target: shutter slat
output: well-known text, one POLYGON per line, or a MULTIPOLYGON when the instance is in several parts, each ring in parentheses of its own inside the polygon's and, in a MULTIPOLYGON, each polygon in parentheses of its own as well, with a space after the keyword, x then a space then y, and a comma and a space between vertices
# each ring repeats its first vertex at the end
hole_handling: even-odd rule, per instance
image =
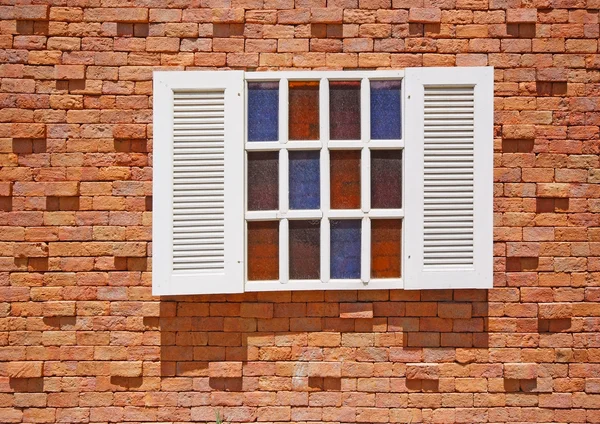
POLYGON ((450 266, 474 266, 473 224, 474 220, 473 202, 464 203, 464 199, 473 199, 473 183, 472 172, 460 174, 446 170, 474 164, 474 88, 463 88, 431 87, 425 86, 424 91, 424 165, 425 169, 434 167, 438 168, 434 178, 424 179, 424 204, 437 199, 444 199, 444 203, 438 203, 435 208, 424 208, 423 225, 424 234, 436 233, 435 241, 425 237, 423 243, 423 252, 424 270, 433 270, 450 266), (463 231, 463 237, 458 245, 454 236, 457 231, 463 231), (462 139, 460 144, 447 142, 454 137, 462 139), (447 201, 457 197, 461 199, 460 205, 447 201), (442 138, 428 138, 432 134, 443 134, 442 138), (437 110, 441 106, 447 106, 446 111, 437 110))
POLYGON ((222 233, 225 224, 223 211, 225 207, 224 198, 224 152, 225 148, 224 129, 224 91, 204 93, 203 92, 174 92, 173 153, 174 165, 173 194, 173 270, 197 270, 208 269, 212 271, 224 269, 224 238, 214 236, 222 233), (190 243, 190 236, 210 237, 211 243, 198 246, 190 243))

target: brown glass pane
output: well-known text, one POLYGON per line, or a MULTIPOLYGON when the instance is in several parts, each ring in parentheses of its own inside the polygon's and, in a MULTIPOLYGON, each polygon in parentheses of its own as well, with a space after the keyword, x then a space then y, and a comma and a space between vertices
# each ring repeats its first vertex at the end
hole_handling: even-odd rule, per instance
POLYGON ((314 221, 289 221, 289 275, 290 279, 320 279, 320 221, 316 220, 314 221))
POLYGON ((371 208, 402 208, 402 193, 401 189, 402 179, 402 152, 398 150, 371 150, 371 208))
POLYGON ((289 140, 319 140, 319 81, 289 81, 289 140))
POLYGON ((248 280, 279 280, 279 221, 266 221, 264 222, 248 222, 247 245, 248 280))
POLYGON ((360 186, 360 165, 361 151, 357 150, 347 151, 340 151, 334 150, 330 152, 330 179, 331 183, 330 190, 330 205, 332 209, 359 209, 361 205, 360 186))
POLYGON ((361 118, 360 95, 361 81, 332 81, 329 83, 330 97, 330 139, 335 140, 360 140, 361 136, 361 118))
POLYGON ((399 278, 401 274, 400 268, 401 262, 401 237, 402 221, 397 219, 385 220, 385 219, 371 220, 371 278, 399 278))
POLYGON ((278 210, 279 206, 278 199, 278 162, 279 152, 248 152, 248 162, 247 199, 249 211, 264 210, 278 210))

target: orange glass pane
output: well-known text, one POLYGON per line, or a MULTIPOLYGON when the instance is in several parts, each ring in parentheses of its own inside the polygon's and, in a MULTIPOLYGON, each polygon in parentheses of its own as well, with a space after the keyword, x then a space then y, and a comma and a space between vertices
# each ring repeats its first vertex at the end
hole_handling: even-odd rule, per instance
POLYGON ((401 239, 402 221, 394 219, 388 220, 380 219, 371 221, 371 278, 399 278, 401 274, 401 239))
POLYGON ((330 190, 330 205, 332 209, 359 209, 361 205, 361 197, 360 193, 361 187, 360 175, 361 151, 357 150, 345 151, 339 151, 335 150, 330 152, 330 179, 331 183, 330 190))
POLYGON ((289 81, 289 140, 319 140, 319 81, 289 81))
POLYGON ((248 222, 247 243, 248 280, 279 280, 279 221, 266 221, 264 222, 248 222))

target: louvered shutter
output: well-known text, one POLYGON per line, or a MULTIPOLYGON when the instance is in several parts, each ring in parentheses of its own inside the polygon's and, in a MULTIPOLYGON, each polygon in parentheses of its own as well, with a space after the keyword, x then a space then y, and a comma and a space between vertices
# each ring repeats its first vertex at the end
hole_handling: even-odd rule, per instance
POLYGON ((406 259, 404 279, 406 289, 477 288, 492 288, 493 257, 493 68, 469 68, 416 68, 406 70, 406 131, 405 152, 406 174, 405 239, 406 259))
POLYGON ((190 72, 154 72, 153 172, 153 295, 182 294, 237 293, 244 291, 243 270, 243 207, 244 191, 243 172, 244 96, 242 71, 190 72))

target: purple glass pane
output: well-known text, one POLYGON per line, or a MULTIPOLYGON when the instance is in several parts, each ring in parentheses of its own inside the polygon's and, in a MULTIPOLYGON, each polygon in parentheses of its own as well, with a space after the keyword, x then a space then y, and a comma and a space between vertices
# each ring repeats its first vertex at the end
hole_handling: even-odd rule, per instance
POLYGON ((371 150, 371 208, 402 208, 402 152, 399 150, 371 150))
POLYGON ((361 136, 361 110, 360 103, 361 81, 330 81, 329 85, 330 93, 330 139, 335 140, 360 140, 361 136))
POLYGON ((278 152, 248 152, 248 162, 247 199, 249 211, 264 210, 276 210, 279 208, 278 193, 278 152))
POLYGON ((289 279, 320 279, 320 221, 295 221, 291 220, 289 224, 289 279))

